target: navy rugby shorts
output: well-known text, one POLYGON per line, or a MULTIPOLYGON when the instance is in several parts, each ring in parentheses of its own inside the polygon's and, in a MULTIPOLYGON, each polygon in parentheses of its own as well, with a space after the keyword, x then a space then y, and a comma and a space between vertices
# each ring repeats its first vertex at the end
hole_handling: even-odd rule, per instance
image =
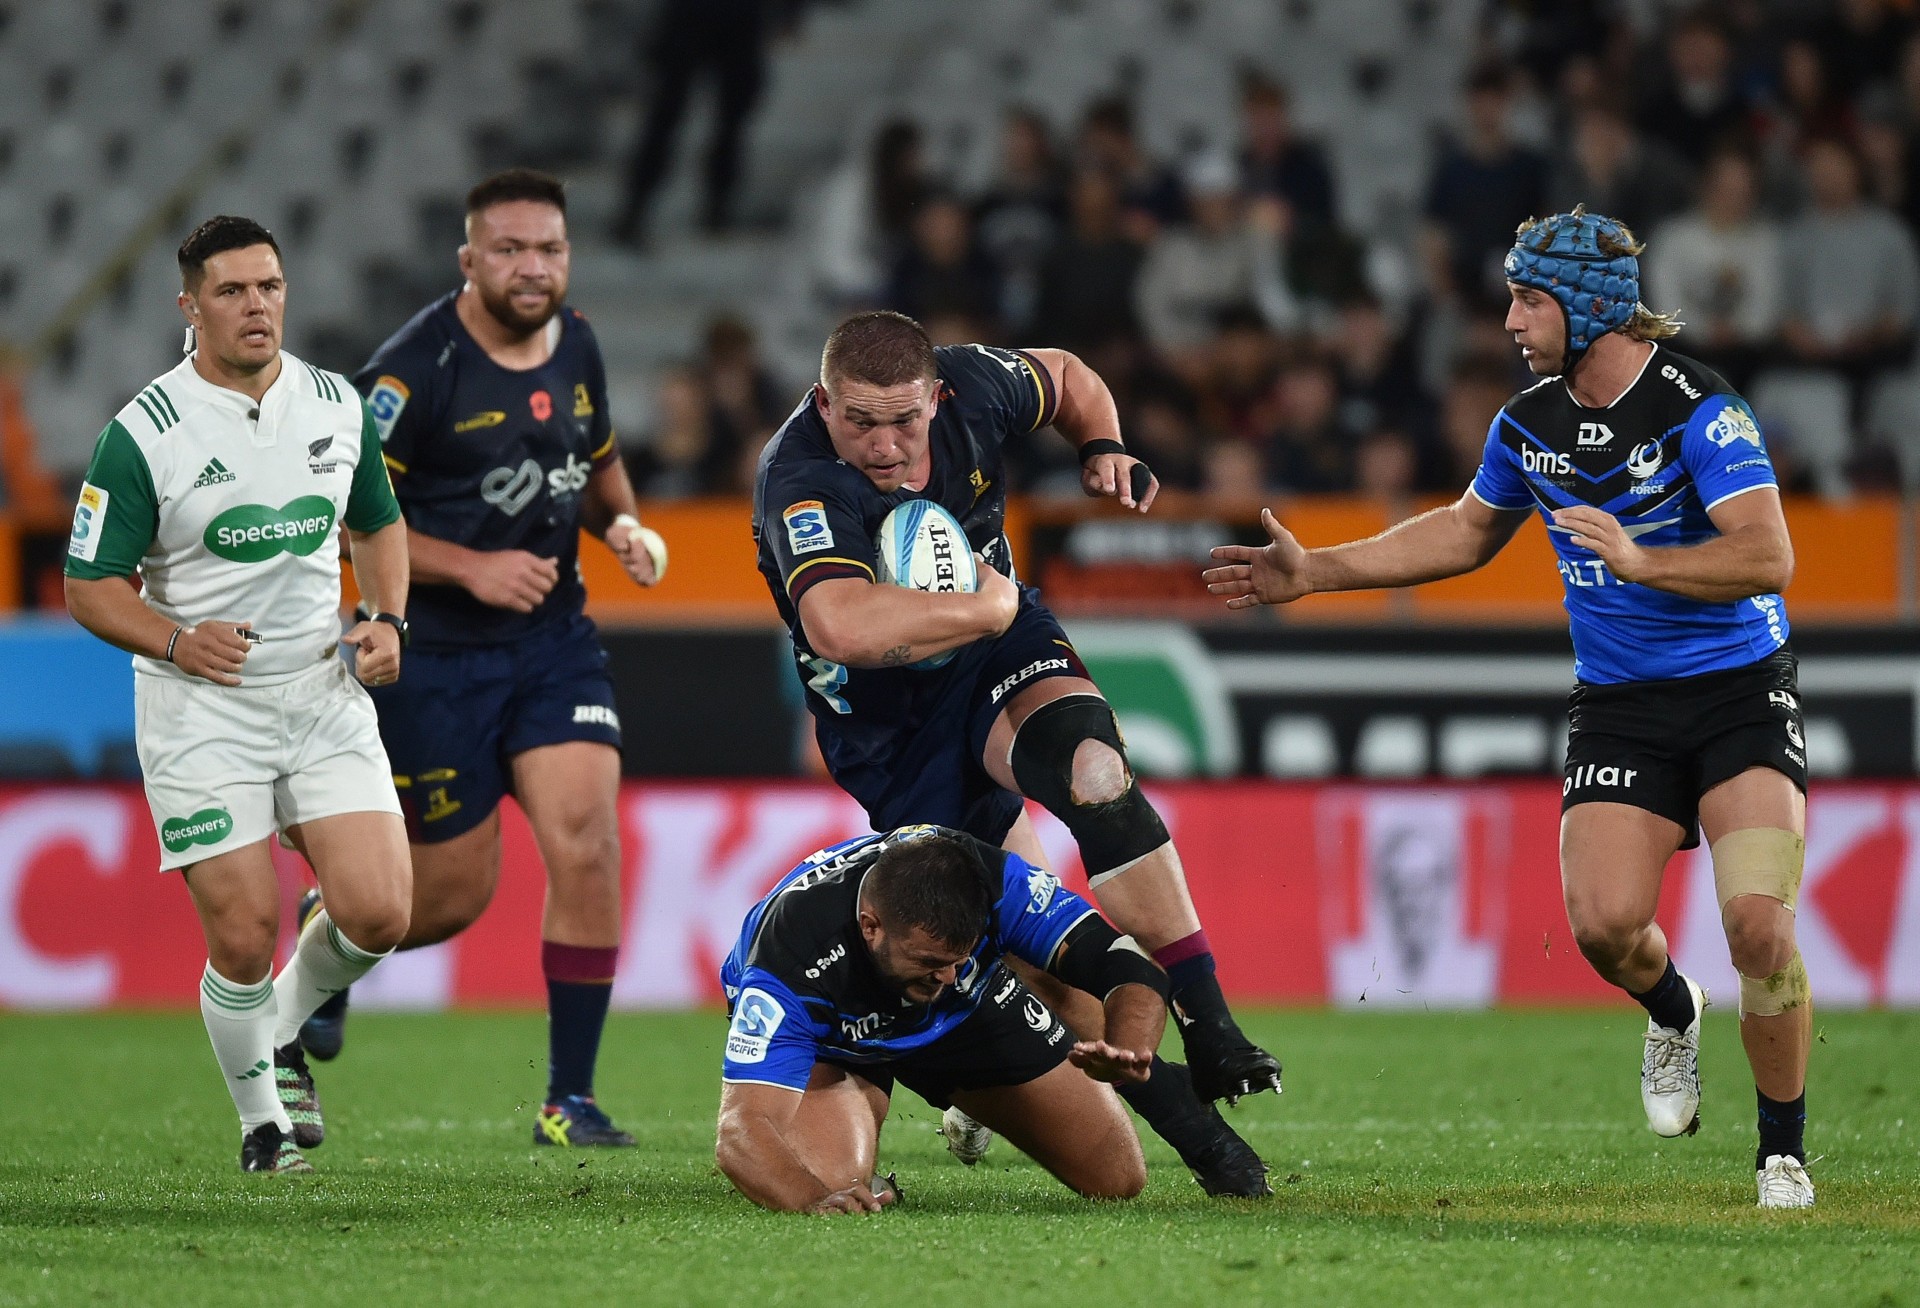
POLYGON ((619 749, 621 737, 612 684, 594 623, 583 615, 571 615, 497 646, 411 650, 404 655, 397 683, 370 689, 412 843, 434 843, 451 839, 482 823, 512 788, 511 759, 536 747, 575 741, 600 742, 619 749))
POLYGON ((955 1092, 1024 1084, 1043 1075, 1064 1062, 1074 1040, 1067 1027, 1051 1009, 1007 968, 1002 960, 988 976, 978 1008, 950 1031, 925 1047, 893 1060, 878 1062, 841 1062, 828 1053, 821 1060, 854 1072, 890 1094, 896 1079, 938 1109, 951 1107, 955 1092))
POLYGON ((1681 848, 1698 846, 1698 801, 1707 791, 1753 767, 1769 767, 1786 775, 1804 794, 1808 784, 1804 727, 1797 683, 1797 660, 1788 645, 1746 667, 1669 680, 1577 685, 1570 696, 1568 753, 1563 786, 1563 812, 1581 803, 1612 802, 1640 808, 1671 819, 1686 832, 1681 848))
POLYGON ((1023 798, 995 783, 982 766, 988 735, 996 718, 1015 694, 1032 684, 1055 677, 1089 678, 1084 665, 1058 622, 1032 588, 1025 588, 1015 622, 998 638, 977 642, 946 667, 913 675, 940 679, 936 692, 905 720, 887 724, 881 749, 869 748, 859 758, 838 747, 833 725, 824 714, 816 717, 823 756, 836 782, 865 807, 875 831, 922 823, 945 825, 998 845, 1023 811, 1023 798))

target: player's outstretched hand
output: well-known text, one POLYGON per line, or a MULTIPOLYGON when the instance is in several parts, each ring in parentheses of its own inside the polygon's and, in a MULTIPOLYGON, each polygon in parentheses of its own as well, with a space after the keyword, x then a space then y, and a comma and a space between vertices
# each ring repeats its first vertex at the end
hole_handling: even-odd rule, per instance
POLYGON ((990 635, 997 636, 1004 633, 1012 623, 1018 612, 1020 593, 1019 586, 1004 574, 987 564, 983 557, 976 555, 979 580, 977 592, 995 604, 994 615, 995 627, 990 635))
POLYGON ((621 515, 607 529, 604 539, 631 579, 643 587, 653 586, 663 578, 668 558, 666 542, 658 532, 644 526, 628 515, 621 515))
POLYGON ((1307 552, 1267 508, 1262 510, 1261 522, 1272 543, 1262 547, 1231 545, 1214 547, 1209 553, 1220 566, 1205 570, 1201 576, 1211 594, 1227 597, 1229 609, 1249 608, 1257 604, 1279 605, 1297 600, 1313 591, 1307 575, 1307 552))
POLYGON ((482 551, 474 553, 465 587, 483 604, 528 614, 541 603, 557 582, 558 569, 556 560, 539 556, 525 550, 482 551))
POLYGON ((1632 582, 1640 579, 1645 552, 1627 533, 1616 518, 1602 510, 1586 505, 1576 505, 1569 508, 1556 510, 1553 515, 1555 526, 1567 530, 1573 543, 1593 551, 1620 582, 1632 582))
POLYGON ((399 678, 401 647, 399 632, 388 621, 360 621, 344 634, 343 642, 356 648, 355 674, 363 684, 371 686, 388 685, 399 678))
POLYGON ((1118 1047, 1103 1041, 1082 1041, 1074 1044, 1068 1052, 1068 1061, 1094 1079, 1109 1083, 1130 1084, 1143 1083, 1148 1080, 1154 1055, 1152 1049, 1143 1052, 1118 1047))
POLYGON ((849 1186, 826 1196, 812 1204, 806 1211, 815 1215, 876 1214, 896 1200, 896 1192, 890 1188, 876 1196, 865 1182, 856 1181, 849 1186))
POLYGON ((1145 513, 1158 494, 1160 483, 1144 462, 1126 454, 1099 454, 1088 460, 1082 470, 1083 489, 1089 497, 1117 498, 1124 507, 1145 513))
POLYGON ((221 685, 236 686, 242 684, 239 674, 252 646, 246 634, 251 630, 251 623, 226 620, 214 620, 183 627, 174 643, 172 662, 185 672, 221 685))

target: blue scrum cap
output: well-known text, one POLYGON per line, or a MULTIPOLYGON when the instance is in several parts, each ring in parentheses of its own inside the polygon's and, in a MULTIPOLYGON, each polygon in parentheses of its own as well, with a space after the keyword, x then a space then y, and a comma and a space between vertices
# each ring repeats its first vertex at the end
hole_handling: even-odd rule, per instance
POLYGON ((1573 210, 1523 225, 1503 265, 1506 279, 1550 293, 1564 309, 1568 326, 1567 352, 1569 364, 1602 335, 1628 324, 1639 303, 1639 267, 1636 255, 1622 252, 1639 246, 1629 229, 1613 218, 1586 213, 1582 205, 1573 210))

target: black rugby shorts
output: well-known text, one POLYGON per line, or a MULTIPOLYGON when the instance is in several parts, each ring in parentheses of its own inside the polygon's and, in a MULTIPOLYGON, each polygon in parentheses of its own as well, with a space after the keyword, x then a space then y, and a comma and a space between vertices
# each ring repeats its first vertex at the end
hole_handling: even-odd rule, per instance
POLYGON ((1581 803, 1610 802, 1631 805, 1671 819, 1686 831, 1682 849, 1698 846, 1698 801, 1705 792, 1755 766, 1770 767, 1786 775, 1804 794, 1808 783, 1804 728, 1797 683, 1797 660, 1788 645, 1747 667, 1664 681, 1577 685, 1569 699, 1569 738, 1562 804, 1563 812, 1581 803))

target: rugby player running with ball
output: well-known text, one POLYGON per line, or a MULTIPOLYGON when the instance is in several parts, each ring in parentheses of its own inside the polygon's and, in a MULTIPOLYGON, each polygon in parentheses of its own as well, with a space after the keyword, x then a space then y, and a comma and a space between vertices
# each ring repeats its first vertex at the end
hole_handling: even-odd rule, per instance
MULTIPOLYGON (((1208 1103, 1280 1087, 1280 1065, 1239 1031, 1214 976, 1214 960, 1167 828, 1137 785, 1113 713, 1037 591, 1016 583, 1004 528, 1006 491, 1001 446, 1007 438, 1052 425, 1079 449, 1085 490, 1145 512, 1159 486, 1122 442, 1113 398, 1103 380, 1070 352, 933 345, 917 322, 893 312, 869 312, 844 321, 825 342, 820 380, 767 446, 758 469, 754 507, 759 566, 793 641, 796 667, 828 770, 882 831, 913 823, 939 823, 1044 864, 1022 797, 1057 815, 1072 834, 1102 909, 1164 968, 1191 1069, 1157 1061, 1147 1081, 1121 1087, 1121 1095, 1175 1148, 1210 1194, 1269 1194, 1264 1166, 1208 1103), (956 520, 983 563, 974 592, 937 593, 880 583, 876 534, 893 508, 917 500, 933 501, 956 520)), ((1084 1039, 1097 1039, 1103 1023, 1097 1002, 1030 970, 1022 974, 1084 1039)), ((964 1159, 972 1123, 950 1114, 947 1129, 964 1159)))
POLYGON ((1781 592, 1792 578, 1793 554, 1770 461, 1750 409, 1716 373, 1658 344, 1681 325, 1639 304, 1639 243, 1623 223, 1579 209, 1522 225, 1504 266, 1512 301, 1505 321, 1538 383, 1509 401, 1492 423, 1480 468, 1462 499, 1366 540, 1306 551, 1270 512, 1262 512, 1268 546, 1218 546, 1203 581, 1233 609, 1294 602, 1312 593, 1414 585, 1468 572, 1488 562, 1537 508, 1560 560, 1576 656, 1563 801, 1561 869, 1569 922, 1581 951, 1602 977, 1629 992, 1649 1013, 1641 1078, 1643 1108, 1660 1136, 1692 1134, 1699 1125, 1698 1049, 1704 991, 1676 970, 1654 915, 1664 870, 1675 851, 1708 839, 1727 942, 1740 980, 1740 1032, 1758 1091, 1758 1206, 1796 1209, 1814 1204, 1803 1142, 1812 996, 1795 940, 1793 910, 1803 864, 1807 771, 1796 669, 1781 592))

